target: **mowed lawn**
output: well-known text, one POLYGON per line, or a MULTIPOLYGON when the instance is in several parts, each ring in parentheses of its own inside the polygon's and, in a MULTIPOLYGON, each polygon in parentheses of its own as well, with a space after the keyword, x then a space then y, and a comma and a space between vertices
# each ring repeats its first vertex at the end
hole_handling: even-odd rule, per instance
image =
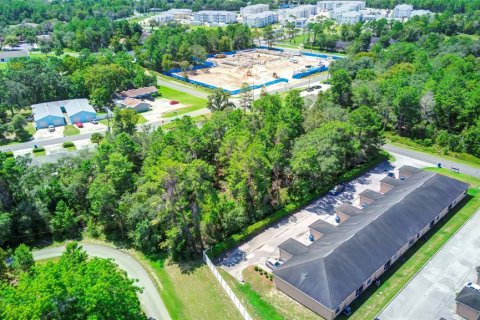
MULTIPOLYGON (((425 237, 421 239, 406 252, 403 263, 401 258, 380 278, 381 282, 380 287, 372 286, 367 289, 359 298, 353 302, 351 306, 354 312, 348 319, 353 320, 374 319, 381 311, 409 281, 441 248, 463 225, 480 207, 480 179, 461 174, 457 174, 445 169, 433 168, 426 168, 426 170, 440 173, 447 176, 469 183, 470 187, 467 195, 462 202, 458 205, 428 232, 425 237)), ((342 314, 338 319, 347 319, 342 314)))
POLYGON ((162 86, 159 90, 162 97, 171 100, 175 100, 185 105, 185 107, 177 109, 177 110, 164 113, 163 117, 167 118, 183 114, 202 109, 207 107, 207 100, 202 98, 191 95, 187 93, 170 88, 162 86))
POLYGON ((241 320, 242 318, 239 312, 223 290, 218 282, 205 264, 200 260, 189 262, 175 263, 168 260, 151 258, 146 260, 153 269, 161 284, 160 294, 172 319, 211 320, 220 319, 231 320, 241 320))

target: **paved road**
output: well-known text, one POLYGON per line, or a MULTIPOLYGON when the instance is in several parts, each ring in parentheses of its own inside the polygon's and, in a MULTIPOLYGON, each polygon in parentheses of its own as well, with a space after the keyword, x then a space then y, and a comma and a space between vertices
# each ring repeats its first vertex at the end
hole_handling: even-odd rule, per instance
POLYGON ((453 167, 459 168, 461 173, 480 178, 480 168, 473 167, 463 164, 448 160, 429 154, 395 146, 390 144, 387 144, 382 147, 387 151, 391 152, 405 156, 423 161, 431 164, 435 167, 440 162, 444 168, 449 169, 453 167))
MULTIPOLYGON (((153 282, 148 273, 140 263, 131 256, 119 250, 107 246, 88 244, 82 244, 83 247, 89 255, 102 258, 113 259, 121 269, 125 270, 130 278, 134 279, 138 279, 137 285, 143 288, 143 292, 138 295, 142 308, 147 316, 157 320, 164 319, 171 319, 165 306, 153 282)), ((52 258, 60 256, 64 250, 65 246, 57 247, 43 249, 33 252, 34 259, 37 260, 52 258)))
POLYGON ((382 320, 398 320, 409 319, 436 320, 442 317, 448 320, 455 319, 463 319, 455 315, 455 295, 460 291, 466 282, 475 281, 476 277, 475 267, 480 263, 480 233, 478 229, 480 222, 480 210, 478 210, 471 220, 465 224, 437 254, 390 303, 378 317, 382 320))

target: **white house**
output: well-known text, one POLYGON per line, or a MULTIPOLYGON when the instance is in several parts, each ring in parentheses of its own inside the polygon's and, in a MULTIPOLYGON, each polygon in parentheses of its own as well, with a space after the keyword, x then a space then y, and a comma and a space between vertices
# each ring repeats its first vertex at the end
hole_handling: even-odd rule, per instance
POLYGON ((317 4, 317 11, 319 12, 324 11, 322 12, 330 11, 337 8, 342 7, 348 7, 352 8, 352 11, 356 11, 361 10, 365 8, 365 1, 340 1, 336 0, 338 1, 318 1, 317 4))
POLYGON ((137 111, 137 113, 144 112, 148 111, 150 109, 151 105, 147 102, 139 99, 133 98, 126 98, 125 100, 121 100, 116 103, 120 108, 128 108, 133 109, 137 111))
POLYGON ((410 17, 413 10, 413 6, 412 5, 404 4, 400 4, 394 7, 392 14, 392 17, 395 18, 403 19, 408 18, 410 17))
POLYGON ((16 58, 21 58, 28 57, 28 52, 20 50, 17 50, 13 51, 0 51, 0 62, 8 62, 13 59, 16 58))

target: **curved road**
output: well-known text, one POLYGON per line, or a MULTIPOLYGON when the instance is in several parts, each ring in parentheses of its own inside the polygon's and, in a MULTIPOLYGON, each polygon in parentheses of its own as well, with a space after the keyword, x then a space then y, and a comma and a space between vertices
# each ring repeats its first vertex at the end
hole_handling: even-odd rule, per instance
MULTIPOLYGON (((88 255, 108 259, 113 259, 117 263, 120 268, 127 272, 128 277, 132 279, 138 279, 137 285, 143 289, 142 293, 138 294, 141 306, 147 317, 151 317, 157 320, 169 320, 171 319, 154 283, 145 269, 140 263, 131 256, 119 250, 106 246, 80 243, 81 245, 88 255)), ((61 256, 66 246, 62 246, 38 250, 33 252, 34 259, 39 260, 57 257, 61 256)))

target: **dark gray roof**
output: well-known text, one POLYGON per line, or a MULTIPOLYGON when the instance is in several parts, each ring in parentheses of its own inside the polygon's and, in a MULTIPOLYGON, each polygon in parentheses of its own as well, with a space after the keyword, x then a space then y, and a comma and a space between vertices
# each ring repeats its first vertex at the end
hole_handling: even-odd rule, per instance
POLYGON ((308 251, 307 246, 301 243, 294 239, 290 238, 279 245, 278 248, 292 255, 295 255, 307 252, 308 251))
POLYGON ((350 216, 357 215, 362 213, 362 210, 350 204, 342 204, 336 208, 336 211, 346 214, 350 216))
POLYGON ((370 189, 366 189, 360 193, 360 195, 372 200, 378 200, 384 197, 385 195, 381 193, 374 191, 370 189))
POLYGON ((406 172, 411 174, 415 174, 421 172, 422 172, 422 170, 418 168, 412 166, 406 165, 403 166, 398 169, 402 172, 406 172))
POLYGON ((308 252, 296 255, 275 270, 274 274, 314 299, 332 311, 392 257, 396 253, 455 199, 469 187, 466 183, 431 172, 423 171, 406 179, 401 187, 393 188, 385 197, 374 202, 363 210, 362 214, 353 216, 338 226, 338 231, 327 234, 308 246, 308 252))
POLYGON ((323 235, 330 234, 330 233, 338 231, 337 227, 333 226, 335 225, 330 224, 323 220, 320 219, 318 220, 309 226, 309 228, 317 231, 323 234, 323 235))
POLYGON ((28 57, 28 52, 21 50, 14 50, 10 51, 0 51, 0 59, 11 58, 15 58, 28 57))
POLYGON ((475 310, 480 311, 480 292, 477 290, 473 288, 465 286, 462 290, 457 296, 455 300, 475 310))
POLYGON ((380 182, 385 183, 392 186, 396 186, 403 185, 405 181, 398 179, 396 179, 392 177, 387 176, 380 180, 380 182))

